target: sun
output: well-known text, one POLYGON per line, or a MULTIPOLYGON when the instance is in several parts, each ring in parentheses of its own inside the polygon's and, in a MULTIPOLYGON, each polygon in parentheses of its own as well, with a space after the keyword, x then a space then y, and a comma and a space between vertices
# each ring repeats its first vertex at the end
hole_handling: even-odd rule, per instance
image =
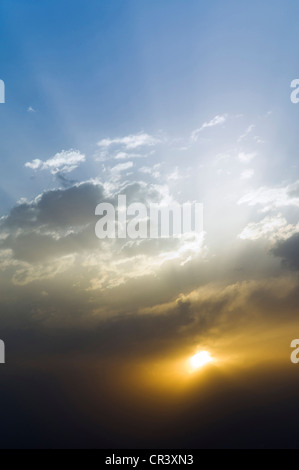
POLYGON ((196 370, 204 366, 213 361, 213 360, 209 352, 205 351, 201 351, 190 358, 190 363, 192 370, 196 370))

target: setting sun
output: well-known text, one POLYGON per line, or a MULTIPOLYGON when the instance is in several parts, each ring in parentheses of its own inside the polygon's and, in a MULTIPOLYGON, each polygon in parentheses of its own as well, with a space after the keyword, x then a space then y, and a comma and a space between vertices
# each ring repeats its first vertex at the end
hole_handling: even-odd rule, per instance
POLYGON ((213 361, 213 360, 209 352, 205 351, 201 351, 190 358, 190 364, 193 370, 196 370, 200 368, 213 361))

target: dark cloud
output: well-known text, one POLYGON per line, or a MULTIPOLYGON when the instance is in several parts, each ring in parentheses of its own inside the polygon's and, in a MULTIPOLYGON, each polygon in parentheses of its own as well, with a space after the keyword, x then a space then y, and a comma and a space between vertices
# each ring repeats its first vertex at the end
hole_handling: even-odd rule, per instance
POLYGON ((104 196, 104 191, 102 186, 98 184, 84 183, 67 189, 62 189, 52 190, 44 193, 33 201, 28 203, 22 203, 13 208, 8 216, 2 219, 0 228, 12 230, 25 229, 35 229, 39 227, 48 228, 60 228, 81 226, 91 222, 94 217, 94 212, 96 205, 102 201, 104 196))
MULTIPOLYGON (((100 248, 100 243, 95 234, 95 227, 97 219, 95 212, 96 206, 103 201, 112 203, 117 209, 117 199, 118 193, 111 195, 106 194, 103 185, 87 182, 63 189, 58 189, 45 192, 32 201, 19 204, 12 209, 8 216, 2 218, 0 222, 0 232, 5 235, 0 242, 0 248, 12 250, 14 258, 29 263, 40 263, 50 259, 73 253, 80 253, 84 251, 91 251, 100 248)), ((127 204, 137 202, 149 203, 161 199, 161 194, 154 188, 138 182, 125 185, 119 189, 120 193, 127 196, 127 204)), ((124 242, 116 241, 116 246, 121 246, 124 242)), ((132 247, 129 254, 133 255, 132 247)))
POLYGON ((50 235, 35 233, 24 233, 14 236, 8 236, 0 245, 3 248, 12 249, 14 258, 15 258, 21 261, 25 261, 32 264, 37 263, 43 263, 44 261, 74 253, 84 252, 84 250, 88 251, 93 249, 100 248, 100 241, 95 238, 94 231, 94 224, 89 224, 84 228, 75 233, 68 234, 58 239, 50 235))
POLYGON ((59 182, 64 188, 68 188, 76 184, 77 182, 77 181, 66 177, 63 173, 59 172, 55 175, 55 176, 59 182))
POLYGON ((282 259, 283 265, 290 269, 298 271, 299 269, 299 234, 295 234, 284 241, 279 242, 272 250, 272 253, 276 256, 282 259))
MULTIPOLYGON (((298 415, 297 399, 299 390, 297 372, 289 363, 287 341, 285 364, 276 363, 276 336, 270 343, 265 326, 252 335, 252 311, 258 304, 263 311, 266 307, 260 290, 257 295, 245 285, 227 288, 220 295, 213 291, 203 300, 198 296, 188 300, 181 299, 147 315, 122 315, 102 321, 97 325, 86 325, 76 328, 69 326, 50 328, 42 323, 38 325, 36 318, 20 327, 20 320, 12 327, 1 330, 7 346, 8 370, 0 376, 2 412, 2 421, 6 426, 0 447, 23 447, 150 448, 154 447, 187 448, 264 448, 296 446, 295 422, 298 415), (167 371, 156 366, 181 351, 192 351, 198 345, 208 341, 217 347, 220 354, 224 352, 223 342, 225 336, 232 350, 246 357, 246 367, 222 369, 214 365, 203 375, 196 376, 180 390, 180 378, 168 379, 167 371), (260 365, 249 366, 248 341, 254 345, 254 352, 259 355, 260 365), (273 364, 259 353, 262 343, 268 339, 266 346, 273 354, 273 364)), ((71 316, 78 300, 69 298, 68 303, 57 298, 60 309, 68 309, 71 316)), ((274 285, 273 291, 279 297, 279 290, 274 285)), ((288 300, 286 296, 284 308, 288 309, 288 300)), ((274 324, 268 323, 269 332, 274 324)))

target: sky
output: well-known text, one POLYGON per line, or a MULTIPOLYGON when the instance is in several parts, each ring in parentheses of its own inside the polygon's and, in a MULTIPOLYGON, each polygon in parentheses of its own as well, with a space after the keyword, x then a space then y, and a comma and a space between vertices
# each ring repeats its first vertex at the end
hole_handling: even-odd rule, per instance
POLYGON ((6 364, 0 365, 0 408, 5 431, 0 439, 0 448, 56 447, 81 448, 290 448, 298 446, 295 430, 298 414, 298 365, 291 363, 291 342, 298 337, 299 251, 299 190, 298 141, 299 105, 291 103, 291 81, 299 77, 297 50, 299 4, 294 0, 213 1, 193 0, 88 0, 0 1, 0 78, 5 84, 5 103, 0 105, 0 335, 5 344, 6 364), (204 231, 165 239, 98 239, 95 232, 97 205, 106 201, 116 206, 119 195, 126 195, 128 203, 165 205, 201 202, 204 208, 204 231), (190 370, 190 358, 200 351, 208 351, 213 362, 198 370, 190 370))

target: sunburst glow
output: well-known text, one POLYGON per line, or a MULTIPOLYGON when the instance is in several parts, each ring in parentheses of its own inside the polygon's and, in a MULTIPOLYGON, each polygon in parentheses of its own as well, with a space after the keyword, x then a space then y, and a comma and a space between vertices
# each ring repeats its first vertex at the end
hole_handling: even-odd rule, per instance
POLYGON ((209 352, 205 351, 201 351, 190 358, 190 363, 192 370, 196 370, 204 366, 213 361, 213 360, 209 352))

